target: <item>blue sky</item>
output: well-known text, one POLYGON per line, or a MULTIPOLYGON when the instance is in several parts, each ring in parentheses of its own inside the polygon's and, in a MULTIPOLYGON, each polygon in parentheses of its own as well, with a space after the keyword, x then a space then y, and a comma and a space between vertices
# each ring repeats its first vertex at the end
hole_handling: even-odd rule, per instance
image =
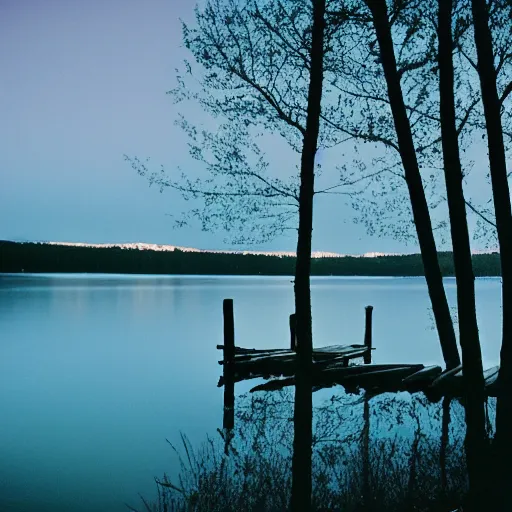
MULTIPOLYGON (((136 155, 173 170, 178 165, 192 172, 197 164, 188 156, 185 135, 173 124, 179 110, 165 93, 175 85, 175 70, 189 54, 181 45, 181 26, 179 20, 193 21, 193 0, 0 0, 0 239, 69 241, 98 243, 117 242, 149 242, 213 249, 229 249, 224 233, 205 233, 194 227, 174 231, 168 214, 178 215, 188 204, 168 191, 161 194, 135 173, 123 159, 123 154, 136 155)), ((334 196, 316 202, 313 250, 347 253, 416 251, 417 247, 386 238, 369 237, 361 226, 352 224, 352 211, 334 196)), ((296 240, 292 233, 264 245, 247 247, 262 250, 295 250, 296 240)), ((202 121, 200 109, 184 105, 180 111, 193 120, 202 121)), ((275 157, 281 156, 277 147, 275 157)))

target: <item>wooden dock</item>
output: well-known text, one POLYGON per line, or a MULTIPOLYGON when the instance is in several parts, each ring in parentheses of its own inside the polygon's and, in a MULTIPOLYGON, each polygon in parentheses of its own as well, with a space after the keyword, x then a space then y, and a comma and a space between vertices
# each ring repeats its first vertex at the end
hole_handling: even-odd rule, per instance
MULTIPOLYGON (((337 345, 313 349, 312 382, 312 391, 337 385, 342 386, 348 394, 365 390, 364 401, 362 438, 363 444, 363 465, 362 470, 363 496, 369 496, 370 476, 370 459, 369 455, 370 433, 370 398, 383 393, 405 391, 411 393, 423 392, 430 401, 437 402, 444 397, 442 409, 441 456, 440 461, 443 487, 446 487, 446 453, 449 442, 450 404, 453 398, 461 398, 464 394, 464 383, 462 366, 445 370, 441 366, 417 364, 372 364, 372 317, 373 307, 368 305, 365 309, 365 330, 363 344, 337 345)), ((223 375, 219 378, 218 387, 224 386, 224 402, 223 431, 225 455, 229 455, 229 447, 234 435, 235 382, 262 377, 267 381, 252 388, 250 392, 279 390, 287 386, 295 386, 296 357, 298 351, 295 328, 295 315, 290 315, 290 348, 260 349, 243 348, 235 345, 233 299, 225 299, 223 303, 224 323, 224 344, 216 347, 224 352, 220 363, 223 367, 223 375)), ((496 397, 499 366, 484 370, 485 392, 488 397, 496 397)))
MULTIPOLYGON (((444 371, 440 366, 426 366, 422 364, 372 364, 372 306, 366 306, 365 311, 365 331, 363 344, 327 346, 313 349, 313 362, 312 379, 313 391, 336 385, 342 386, 348 393, 357 393, 364 389, 369 398, 386 392, 406 391, 411 393, 422 392, 432 401, 439 401, 442 397, 459 398, 464 394, 464 383, 461 366, 444 371)), ((223 359, 219 362, 223 367, 223 374, 217 386, 224 386, 224 428, 234 428, 234 386, 236 382, 256 378, 263 378, 268 381, 252 388, 251 392, 276 390, 295 385, 295 374, 297 351, 295 328, 295 315, 290 315, 290 348, 264 349, 260 350, 235 346, 233 303, 232 299, 225 299, 223 304, 224 320, 224 345, 216 345, 223 353, 223 359)), ((495 366, 484 371, 486 396, 496 396, 499 367, 495 366)))

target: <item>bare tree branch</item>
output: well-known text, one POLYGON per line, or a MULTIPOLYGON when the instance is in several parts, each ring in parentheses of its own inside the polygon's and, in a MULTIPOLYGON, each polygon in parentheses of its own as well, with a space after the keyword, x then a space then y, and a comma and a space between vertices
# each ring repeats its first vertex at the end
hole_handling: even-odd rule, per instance
POLYGON ((496 224, 484 215, 467 200, 465 200, 466 205, 477 215, 488 224, 494 228, 495 230, 496 228, 496 224))
POLYGON ((508 83, 508 84, 505 88, 499 100, 500 104, 501 106, 507 98, 512 92, 512 81, 508 83))

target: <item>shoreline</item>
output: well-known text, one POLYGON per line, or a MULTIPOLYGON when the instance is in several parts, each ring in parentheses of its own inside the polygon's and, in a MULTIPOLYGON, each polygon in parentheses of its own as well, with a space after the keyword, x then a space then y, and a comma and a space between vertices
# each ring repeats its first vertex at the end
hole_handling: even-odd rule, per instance
MULTIPOLYGON (((111 247, 89 247, 28 242, 24 243, 0 241, 0 273, 24 274, 79 274, 142 275, 253 276, 257 277, 270 276, 294 277, 296 256, 181 251, 177 249, 172 251, 157 251, 146 249, 111 247)), ((312 258, 310 277, 424 277, 422 258, 419 254, 364 257, 351 256, 312 258)), ((501 277, 499 253, 472 255, 474 277, 501 277)), ((438 252, 438 260, 444 277, 454 277, 453 256, 451 252, 438 252)))
MULTIPOLYGON (((0 277, 16 277, 20 276, 33 277, 65 277, 74 278, 78 277, 97 278, 107 277, 130 278, 211 278, 216 279, 257 278, 280 279, 285 278, 294 279, 294 275, 248 274, 170 274, 128 273, 80 272, 0 272, 0 277)), ((325 280, 334 279, 345 280, 356 279, 360 280, 413 279, 424 278, 424 275, 311 275, 311 280, 325 280)), ((487 275, 483 276, 476 276, 475 279, 482 280, 490 280, 501 279, 500 275, 494 276, 487 275)), ((455 280, 455 276, 443 276, 443 280, 455 280)))

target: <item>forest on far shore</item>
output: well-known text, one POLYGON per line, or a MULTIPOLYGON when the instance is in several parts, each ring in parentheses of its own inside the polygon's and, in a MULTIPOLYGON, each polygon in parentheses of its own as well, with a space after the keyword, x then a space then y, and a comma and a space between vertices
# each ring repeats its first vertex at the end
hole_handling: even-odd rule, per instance
MULTIPOLYGON (((161 251, 130 249, 115 247, 104 248, 57 245, 42 243, 27 243, 0 241, 0 273, 102 273, 147 274, 246 275, 295 275, 295 257, 205 252, 161 251)), ((420 254, 411 255, 368 257, 335 257, 313 258, 312 263, 311 274, 317 276, 424 276, 424 271, 420 254)), ((473 255, 473 265, 475 276, 501 276, 499 253, 473 255)), ((454 276, 452 252, 442 252, 438 255, 443 276, 454 276)))

